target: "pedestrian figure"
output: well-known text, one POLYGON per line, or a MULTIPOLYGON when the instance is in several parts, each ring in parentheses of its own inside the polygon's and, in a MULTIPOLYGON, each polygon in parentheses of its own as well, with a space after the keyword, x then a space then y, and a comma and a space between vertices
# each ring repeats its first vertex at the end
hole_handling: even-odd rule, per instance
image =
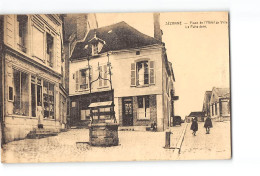
POLYGON ((155 121, 153 121, 153 124, 152 122, 151 127, 152 131, 156 131, 157 129, 157 125, 155 121))
POLYGON ((210 128, 212 128, 213 127, 212 122, 210 117, 208 116, 205 121, 204 126, 206 129, 206 134, 209 134, 210 132, 210 128))
POLYGON ((41 102, 39 102, 37 108, 37 112, 38 124, 38 128, 43 128, 43 110, 41 102))
POLYGON ((197 117, 193 118, 192 121, 191 128, 190 129, 194 131, 192 133, 195 137, 196 135, 196 131, 198 131, 198 128, 197 117))

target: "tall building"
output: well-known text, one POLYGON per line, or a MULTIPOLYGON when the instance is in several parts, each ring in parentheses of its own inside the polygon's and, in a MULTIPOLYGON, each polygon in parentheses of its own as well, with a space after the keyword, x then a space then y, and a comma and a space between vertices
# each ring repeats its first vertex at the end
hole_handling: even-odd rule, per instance
POLYGON ((61 15, 50 14, 46 15, 5 15, 0 17, 0 24, 1 34, 0 38, 1 44, 1 53, 0 57, 1 61, 1 120, 4 142, 25 138, 29 132, 37 128, 40 123, 44 128, 49 130, 58 131, 66 126, 66 110, 67 94, 65 90, 63 81, 65 73, 65 62, 62 56, 63 50, 63 24, 61 15), (42 121, 39 119, 42 113, 42 121))
MULTIPOLYGON (((100 109, 99 112, 92 112, 90 107, 95 103, 95 105, 108 105, 114 102, 115 115, 117 122, 122 126, 149 126, 156 121, 159 131, 163 131, 171 125, 171 119, 174 115, 174 100, 176 100, 174 85, 175 80, 172 65, 168 60, 165 47, 161 40, 162 33, 157 19, 155 26, 155 36, 159 36, 157 39, 146 35, 138 31, 124 22, 120 22, 112 25, 90 30, 83 41, 77 42, 70 57, 69 82, 70 109, 71 125, 87 125, 90 121, 91 112, 92 113, 94 118, 101 119, 105 118, 107 109, 100 109), (112 85, 110 84, 111 79, 112 85)), ((159 17, 155 15, 155 19, 159 17)))

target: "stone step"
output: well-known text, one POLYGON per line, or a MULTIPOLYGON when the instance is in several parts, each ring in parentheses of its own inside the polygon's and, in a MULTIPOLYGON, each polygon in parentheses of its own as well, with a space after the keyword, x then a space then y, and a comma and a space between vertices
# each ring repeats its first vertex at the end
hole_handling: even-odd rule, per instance
POLYGON ((57 136, 60 131, 59 129, 34 129, 28 133, 27 136, 28 139, 36 139, 52 136, 57 136))
POLYGON ((149 131, 150 127, 146 126, 122 126, 117 128, 119 129, 117 130, 122 131, 149 131))

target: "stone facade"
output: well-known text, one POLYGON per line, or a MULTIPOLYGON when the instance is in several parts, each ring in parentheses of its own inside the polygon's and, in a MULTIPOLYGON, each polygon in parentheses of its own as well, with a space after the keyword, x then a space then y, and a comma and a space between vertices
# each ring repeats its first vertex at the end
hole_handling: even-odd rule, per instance
POLYGON ((158 131, 162 131, 166 129, 170 126, 170 118, 174 115, 173 102, 175 92, 174 87, 175 78, 173 73, 172 64, 168 61, 166 51, 164 45, 159 41, 145 35, 141 33, 124 22, 119 23, 89 31, 88 35, 84 41, 77 44, 75 47, 71 57, 69 78, 70 82, 69 87, 69 94, 70 98, 88 95, 96 94, 113 90, 115 116, 118 123, 122 126, 150 126, 152 122, 156 122, 158 127, 158 131), (115 35, 117 42, 113 41, 115 35), (127 37, 131 35, 131 40, 127 37), (109 79, 106 81, 101 78, 109 79), (111 72, 108 71, 111 67, 111 72), (108 81, 111 80, 112 84, 108 81))
POLYGON ((38 127, 39 124, 43 125, 44 129, 50 129, 54 131, 59 131, 66 126, 66 104, 67 94, 63 87, 64 63, 62 60, 62 21, 59 15, 4 15, 2 20, 3 24, 2 28, 3 32, 2 59, 2 63, 1 70, 3 71, 1 84, 3 95, 3 105, 0 110, 3 110, 1 121, 3 132, 3 142, 7 142, 25 138, 29 132, 38 127))

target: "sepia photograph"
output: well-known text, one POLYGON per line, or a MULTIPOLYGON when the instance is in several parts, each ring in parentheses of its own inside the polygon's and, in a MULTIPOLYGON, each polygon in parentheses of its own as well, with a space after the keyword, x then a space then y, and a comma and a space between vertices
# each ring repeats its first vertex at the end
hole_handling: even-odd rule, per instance
POLYGON ((132 13, 89 13, 47 14, 8 14, 0 15, 0 97, 1 163, 35 163, 68 162, 125 161, 186 160, 228 160, 232 158, 232 139, 231 129, 232 125, 230 57, 229 20, 229 11, 217 11, 215 12, 166 12, 132 13))

